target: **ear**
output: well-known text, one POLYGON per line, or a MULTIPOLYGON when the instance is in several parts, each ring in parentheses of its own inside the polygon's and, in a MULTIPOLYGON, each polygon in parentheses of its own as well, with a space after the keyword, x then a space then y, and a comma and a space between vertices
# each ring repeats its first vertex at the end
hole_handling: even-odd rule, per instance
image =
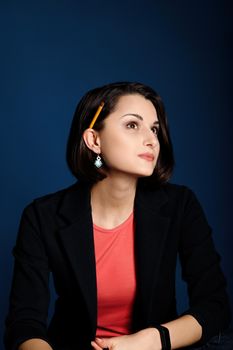
POLYGON ((100 140, 98 132, 93 129, 89 128, 84 131, 82 136, 85 143, 87 147, 95 153, 100 154, 101 152, 100 144, 100 140))

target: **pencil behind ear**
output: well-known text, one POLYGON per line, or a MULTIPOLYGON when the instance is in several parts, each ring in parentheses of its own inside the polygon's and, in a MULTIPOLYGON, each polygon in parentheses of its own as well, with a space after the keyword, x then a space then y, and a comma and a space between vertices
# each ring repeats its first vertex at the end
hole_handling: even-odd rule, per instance
POLYGON ((96 112, 90 124, 89 128, 93 128, 94 125, 100 113, 103 108, 104 104, 104 102, 101 102, 101 103, 96 112))

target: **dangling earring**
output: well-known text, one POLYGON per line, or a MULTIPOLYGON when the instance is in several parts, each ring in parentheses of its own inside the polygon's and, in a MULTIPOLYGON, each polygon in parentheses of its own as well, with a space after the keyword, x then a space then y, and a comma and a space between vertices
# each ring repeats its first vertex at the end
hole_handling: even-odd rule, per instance
POLYGON ((94 164, 97 168, 101 168, 103 164, 102 160, 100 155, 97 155, 95 162, 94 160, 94 164))

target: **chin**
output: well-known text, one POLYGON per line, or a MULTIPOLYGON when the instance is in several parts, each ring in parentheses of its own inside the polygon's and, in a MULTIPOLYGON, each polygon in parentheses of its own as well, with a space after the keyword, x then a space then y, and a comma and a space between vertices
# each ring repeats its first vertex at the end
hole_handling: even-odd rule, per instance
POLYGON ((149 172, 150 171, 146 172, 145 171, 139 174, 138 173, 138 177, 149 177, 153 174, 154 168, 153 170, 149 172))

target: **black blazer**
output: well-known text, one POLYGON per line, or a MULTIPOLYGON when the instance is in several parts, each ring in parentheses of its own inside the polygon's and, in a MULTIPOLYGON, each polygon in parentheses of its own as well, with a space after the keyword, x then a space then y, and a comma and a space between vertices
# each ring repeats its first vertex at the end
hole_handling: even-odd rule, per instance
MULTIPOLYGON (((15 258, 14 272, 10 300, 10 307, 6 322, 5 343, 8 350, 17 349, 19 343, 31 338, 42 338, 49 342, 55 350, 90 350, 90 342, 95 336, 97 321, 97 298, 95 260, 89 185, 78 183, 69 188, 36 200, 24 210, 15 247, 13 251, 15 258), (49 301, 49 274, 52 270, 57 296, 54 315, 48 329, 46 323, 49 301)), ((219 257, 214 248, 211 236, 211 230, 207 223, 202 210, 194 194, 184 186, 167 184, 158 189, 147 190, 138 186, 135 199, 135 246, 137 290, 132 323, 132 332, 177 318, 175 286, 175 277, 177 254, 180 258, 183 278, 188 284, 190 307, 185 313, 193 315, 203 327, 202 343, 206 341, 220 330, 226 328, 230 320, 229 304, 225 289, 225 280, 219 265, 219 257)))

